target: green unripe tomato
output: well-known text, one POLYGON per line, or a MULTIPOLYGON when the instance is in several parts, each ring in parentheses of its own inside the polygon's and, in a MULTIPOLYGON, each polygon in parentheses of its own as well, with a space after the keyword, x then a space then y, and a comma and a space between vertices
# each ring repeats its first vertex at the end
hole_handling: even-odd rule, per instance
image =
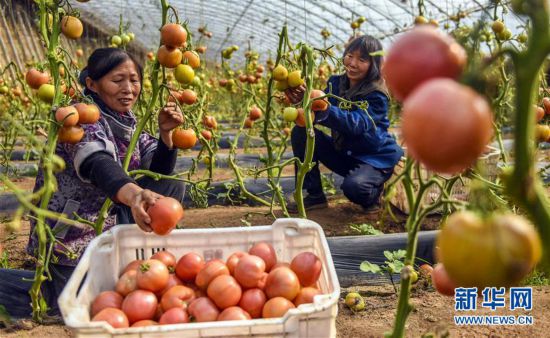
POLYGON ((177 81, 183 84, 191 84, 195 76, 194 71, 191 66, 185 64, 181 64, 176 67, 175 72, 175 77, 177 81))
POLYGON ((115 45, 116 46, 120 46, 122 44, 122 40, 121 36, 115 35, 113 36, 112 36, 111 40, 111 44, 115 45))
POLYGON ((345 300, 345 304, 353 311, 361 311, 365 309, 365 303, 363 298, 360 294, 355 292, 351 292, 346 295, 345 300))
POLYGON ((131 38, 126 34, 122 34, 121 36, 121 40, 123 44, 128 44, 131 40, 131 38))
POLYGON ((283 111, 283 117, 285 121, 289 122, 293 122, 297 119, 298 115, 298 112, 296 108, 294 107, 285 107, 283 111))
POLYGON ((47 103, 52 103, 55 95, 55 89, 54 85, 48 84, 42 84, 39 88, 37 94, 39 98, 43 101, 47 103))

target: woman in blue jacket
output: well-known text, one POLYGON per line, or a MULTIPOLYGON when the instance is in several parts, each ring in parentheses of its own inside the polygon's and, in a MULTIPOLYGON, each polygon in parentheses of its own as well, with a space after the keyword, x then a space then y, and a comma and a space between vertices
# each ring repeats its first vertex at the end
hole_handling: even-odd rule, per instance
MULTIPOLYGON (((383 49, 379 40, 367 35, 354 38, 345 48, 343 62, 346 73, 330 77, 325 93, 331 90, 333 94, 350 101, 365 101, 369 104, 366 110, 353 105, 351 109, 340 109, 338 99, 329 98, 330 106, 324 111, 320 111, 315 114, 314 123, 330 128, 332 132, 330 136, 315 128, 315 145, 313 161, 317 163, 305 177, 304 187, 309 194, 303 199, 306 210, 327 207, 327 201, 323 192, 318 162, 323 164, 332 171, 344 177, 341 188, 348 199, 366 209, 376 205, 384 184, 392 175, 394 167, 403 155, 403 151, 388 130, 390 123, 388 118, 389 98, 380 71, 382 60, 381 55, 370 55, 383 49)), ((294 155, 304 160, 306 141, 305 127, 294 126, 291 135, 291 141, 294 155)), ((305 87, 286 90, 291 103, 299 103, 303 97, 305 87)))

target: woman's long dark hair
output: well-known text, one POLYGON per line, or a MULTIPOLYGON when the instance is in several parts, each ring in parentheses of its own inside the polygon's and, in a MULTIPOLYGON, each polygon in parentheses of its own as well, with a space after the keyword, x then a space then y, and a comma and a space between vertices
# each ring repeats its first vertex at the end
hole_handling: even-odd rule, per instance
POLYGON ((97 81, 119 65, 128 60, 132 60, 136 67, 141 81, 142 79, 142 68, 138 60, 131 54, 124 50, 117 48, 98 48, 89 56, 87 66, 80 72, 79 81, 86 89, 86 77, 90 77, 92 80, 97 81))
POLYGON ((367 59, 370 64, 366 77, 358 84, 350 88, 350 82, 346 74, 343 74, 340 79, 339 94, 343 97, 350 100, 354 100, 371 92, 376 91, 380 91, 387 95, 387 89, 384 84, 381 74, 382 56, 380 55, 372 55, 372 53, 382 51, 383 47, 379 40, 369 35, 362 35, 351 40, 344 50, 344 57, 349 53, 358 51, 363 59, 367 59))

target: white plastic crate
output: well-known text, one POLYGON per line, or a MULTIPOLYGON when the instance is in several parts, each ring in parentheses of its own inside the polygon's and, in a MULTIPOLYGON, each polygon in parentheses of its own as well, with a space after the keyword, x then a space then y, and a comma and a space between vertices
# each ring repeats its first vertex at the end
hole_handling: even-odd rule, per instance
POLYGON ((89 245, 59 298, 58 302, 66 325, 74 331, 75 337, 114 337, 135 338, 188 337, 336 337, 335 321, 337 314, 340 288, 331 255, 322 228, 313 221, 301 219, 278 219, 270 226, 239 227, 210 229, 190 229, 174 230, 169 236, 159 236, 142 232, 136 225, 120 225, 94 239, 89 245), (168 250, 178 258, 188 252, 196 252, 202 254, 206 260, 213 258, 227 259, 236 250, 247 251, 255 242, 266 241, 274 246, 279 260, 289 262, 297 254, 304 251, 311 251, 319 257, 323 264, 322 272, 318 283, 323 295, 315 296, 314 303, 301 305, 297 308, 289 310, 283 318, 179 324, 122 329, 114 329, 103 322, 91 322, 89 312, 91 302, 102 291, 113 290, 120 273, 127 264, 136 259, 147 259, 159 250, 168 250))

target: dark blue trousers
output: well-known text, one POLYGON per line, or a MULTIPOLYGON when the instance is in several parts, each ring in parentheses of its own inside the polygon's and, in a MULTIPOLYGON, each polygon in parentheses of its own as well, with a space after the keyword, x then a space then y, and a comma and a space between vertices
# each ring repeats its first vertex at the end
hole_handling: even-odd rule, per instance
MULTIPOLYGON (((27 318, 32 316, 31 298, 29 292, 32 286, 32 281, 25 280, 32 280, 34 276, 34 271, 6 269, 0 269, 0 305, 3 305, 11 316, 15 318, 27 318)), ((53 280, 44 282, 41 289, 43 296, 51 310, 50 309, 49 315, 60 315, 57 303, 57 299, 74 270, 74 267, 52 264, 50 264, 50 272, 53 280)))
MULTIPOLYGON (((32 315, 31 299, 29 293, 33 283, 24 279, 32 280, 35 271, 7 269, 0 269, 0 305, 3 305, 11 316, 15 318, 26 318, 32 315)), ((52 281, 43 282, 41 291, 49 307, 51 308, 50 315, 59 315, 60 313, 58 308, 57 299, 72 274, 74 267, 54 264, 50 264, 50 271, 52 275, 52 281)), ((142 177, 136 181, 142 187, 156 192, 164 196, 170 196, 182 202, 185 192, 185 186, 181 181, 171 180, 162 180, 156 181, 148 177, 142 177)), ((113 210, 117 215, 117 224, 135 223, 130 208, 126 206, 118 205, 113 210)))
MULTIPOLYGON (((335 148, 332 138, 314 127, 315 133, 315 143, 313 159, 316 164, 305 176, 304 187, 310 195, 319 195, 323 193, 322 185, 318 163, 320 162, 332 171, 345 178, 344 179, 341 188, 345 196, 352 202, 368 208, 376 203, 383 189, 384 184, 391 176, 393 172, 393 168, 387 169, 378 169, 355 158, 335 148)), ((305 156, 306 140, 305 128, 296 126, 292 129, 291 138, 291 142, 294 155, 303 161, 305 156)))

